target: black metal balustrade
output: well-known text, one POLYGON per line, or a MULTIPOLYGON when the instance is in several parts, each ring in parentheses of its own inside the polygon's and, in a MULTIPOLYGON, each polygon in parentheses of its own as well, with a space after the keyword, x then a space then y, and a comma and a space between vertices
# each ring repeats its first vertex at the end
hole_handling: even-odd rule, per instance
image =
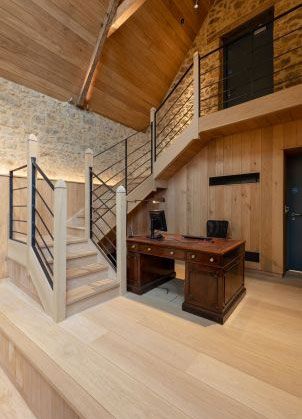
POLYGON ((27 241, 27 165, 24 165, 15 169, 14 169, 9 172, 9 238, 11 239, 25 244, 27 241))
POLYGON ((54 216, 53 210, 54 188, 53 184, 39 166, 36 162, 35 158, 32 158, 32 210, 31 219, 32 230, 31 228, 32 241, 31 245, 44 272, 51 287, 53 288, 53 265, 54 259, 53 250, 54 238, 53 234, 54 216))
POLYGON ((224 49, 237 43, 245 37, 255 33, 255 29, 249 31, 200 57, 200 116, 204 116, 210 113, 244 102, 302 83, 302 28, 301 24, 302 18, 302 3, 257 27, 256 32, 261 34, 261 30, 269 30, 273 32, 272 42, 264 42, 245 55, 246 62, 241 62, 241 70, 230 74, 226 74, 225 67, 225 56, 224 49), (267 55, 263 52, 271 44, 273 48, 272 56, 267 55), (266 67, 263 74, 257 77, 257 69, 266 67), (237 85, 234 89, 228 86, 237 85), (253 64, 246 65, 248 61, 253 64))
POLYGON ((116 233, 115 229, 116 221, 116 189, 121 185, 125 187, 127 194, 131 193, 135 189, 145 180, 151 175, 153 169, 152 164, 152 145, 150 141, 150 135, 140 132, 136 132, 99 153, 94 156, 94 166, 90 173, 90 236, 93 241, 99 248, 114 268, 116 265, 116 233))
MULTIPOLYGON (((252 66, 242 62, 240 71, 230 74, 226 74, 225 57, 225 48, 234 44, 244 37, 255 32, 255 28, 199 57, 199 109, 198 113, 201 117, 228 107, 302 83, 302 34, 301 29, 302 13, 302 4, 301 3, 279 15, 267 20, 265 24, 257 27, 256 32, 260 34, 262 29, 274 31, 270 43, 273 49, 272 56, 267 56, 262 52, 269 43, 263 43, 253 49, 248 58, 251 58, 252 66), (238 83, 239 90, 245 86, 252 85, 251 89, 241 94, 237 94, 229 88, 230 83, 235 81, 238 83), (257 68, 268 63, 272 63, 273 71, 268 67, 269 71, 259 76, 255 76, 257 68), (253 77, 252 84, 250 79, 251 75, 253 77), (238 81, 243 80, 242 84, 238 81)), ((193 63, 173 87, 156 111, 152 128, 152 136, 154 144, 154 160, 175 140, 192 121, 194 112, 193 63)))
POLYGON ((189 66, 189 67, 181 77, 157 109, 155 113, 153 138, 155 138, 155 152, 154 154, 155 160, 158 155, 189 125, 192 120, 194 112, 194 101, 193 84, 193 64, 189 66))

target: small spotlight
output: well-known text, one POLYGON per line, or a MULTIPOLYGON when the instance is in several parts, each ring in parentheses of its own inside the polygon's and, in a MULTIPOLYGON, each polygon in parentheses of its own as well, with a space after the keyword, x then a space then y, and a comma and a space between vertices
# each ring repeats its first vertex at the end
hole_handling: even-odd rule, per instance
POLYGON ((197 0, 195 0, 195 2, 194 6, 193 6, 196 11, 199 7, 199 1, 197 0))

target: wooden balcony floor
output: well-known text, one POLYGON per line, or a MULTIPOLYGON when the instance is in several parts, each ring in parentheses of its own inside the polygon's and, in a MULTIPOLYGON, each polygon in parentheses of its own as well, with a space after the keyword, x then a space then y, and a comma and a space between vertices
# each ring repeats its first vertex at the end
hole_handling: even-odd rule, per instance
MULTIPOLYGON (((301 418, 302 410, 301 396, 302 392, 302 304, 302 280, 284 281, 247 277, 247 295, 224 326, 184 313, 183 317, 172 314, 144 302, 144 297, 132 296, 120 297, 71 317, 60 324, 55 324, 26 296, 9 283, 5 282, 0 285, 0 327, 9 333, 8 323, 40 349, 57 366, 96 402, 102 412, 101 418, 196 418, 200 419, 301 418)), ((83 395, 73 393, 72 402, 82 406, 87 418, 96 419, 83 395)), ((51 376, 51 369, 46 369, 45 374, 51 376)))

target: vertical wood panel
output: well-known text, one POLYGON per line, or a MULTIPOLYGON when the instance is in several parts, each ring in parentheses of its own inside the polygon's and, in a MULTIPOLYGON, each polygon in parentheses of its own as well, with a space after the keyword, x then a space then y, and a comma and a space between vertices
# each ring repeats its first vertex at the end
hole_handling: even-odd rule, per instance
POLYGON ((261 218, 260 222, 261 228, 260 227, 261 241, 261 268, 265 271, 272 271, 272 257, 271 259, 272 251, 272 199, 272 155, 273 147, 272 134, 273 130, 272 127, 267 127, 262 130, 261 153, 261 218))
POLYGON ((206 234, 206 219, 225 219, 230 221, 230 236, 246 240, 246 250, 260 252, 260 264, 248 264, 254 268, 281 274, 283 270, 283 213, 284 167, 284 149, 302 147, 302 120, 296 120, 289 123, 280 124, 269 127, 249 130, 238 134, 218 138, 205 146, 195 158, 169 180, 167 194, 167 215, 169 230, 173 232, 186 232, 186 227, 191 234, 206 234), (209 177, 213 176, 245 173, 260 172, 260 183, 239 185, 209 186, 209 177))

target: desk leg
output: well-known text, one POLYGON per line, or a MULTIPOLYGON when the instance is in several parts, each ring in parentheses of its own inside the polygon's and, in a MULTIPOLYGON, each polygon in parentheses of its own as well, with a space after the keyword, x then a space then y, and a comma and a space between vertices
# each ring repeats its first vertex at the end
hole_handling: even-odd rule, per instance
POLYGON ((174 260, 132 252, 128 252, 127 261, 127 290, 140 295, 176 277, 174 266, 174 260))

